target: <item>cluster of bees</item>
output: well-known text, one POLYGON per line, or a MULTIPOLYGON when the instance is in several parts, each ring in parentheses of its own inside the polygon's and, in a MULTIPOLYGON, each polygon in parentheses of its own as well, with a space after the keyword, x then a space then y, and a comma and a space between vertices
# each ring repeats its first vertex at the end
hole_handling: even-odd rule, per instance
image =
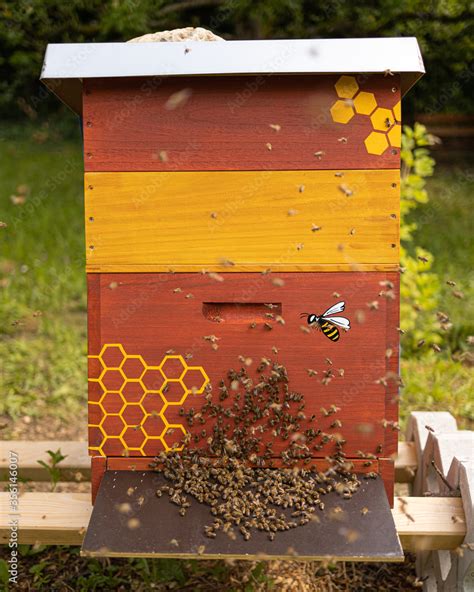
MULTIPOLYGON (((189 431, 184 440, 182 449, 160 454, 150 465, 168 480, 156 493, 159 498, 166 492, 170 501, 178 506, 180 515, 185 516, 192 500, 209 505, 212 523, 204 527, 208 538, 215 538, 220 530, 234 540, 239 532, 244 540, 250 540, 253 530, 268 532, 268 540, 273 540, 276 533, 307 524, 310 520, 319 521, 317 512, 324 509, 323 495, 334 491, 344 498, 350 498, 361 484, 342 450, 346 441, 339 434, 322 432, 317 426, 317 416, 306 417, 304 396, 289 389, 287 370, 280 364, 264 359, 257 368, 257 380, 252 380, 244 366, 240 371, 230 370, 226 379, 220 382, 218 396, 213 396, 209 386, 200 411, 180 409, 180 414, 188 423, 189 431), (334 452, 316 466, 313 454, 332 442, 334 452)), ((339 409, 334 406, 320 411, 322 416, 335 415, 339 409)), ((341 427, 341 421, 334 419, 330 427, 341 427)))

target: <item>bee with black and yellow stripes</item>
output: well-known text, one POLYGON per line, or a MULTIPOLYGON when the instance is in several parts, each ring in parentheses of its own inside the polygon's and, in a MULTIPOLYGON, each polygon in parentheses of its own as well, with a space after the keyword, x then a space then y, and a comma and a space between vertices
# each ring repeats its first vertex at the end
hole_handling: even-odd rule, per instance
POLYGON ((347 318, 338 316, 329 316, 344 311, 346 302, 342 301, 327 309, 322 315, 317 315, 313 313, 301 313, 300 317, 306 317, 308 325, 315 326, 323 332, 325 336, 334 342, 338 341, 340 337, 339 327, 347 331, 350 329, 350 322, 347 318))

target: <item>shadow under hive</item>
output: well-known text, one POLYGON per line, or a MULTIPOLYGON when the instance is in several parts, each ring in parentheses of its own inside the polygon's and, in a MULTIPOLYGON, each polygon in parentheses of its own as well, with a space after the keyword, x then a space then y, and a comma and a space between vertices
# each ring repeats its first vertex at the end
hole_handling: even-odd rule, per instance
MULTIPOLYGON (((188 428, 182 417, 202 405, 206 388, 216 394, 219 381, 246 360, 276 359, 288 369, 291 390, 305 394, 305 415, 318 415, 322 431, 337 430, 356 471, 378 473, 382 481, 364 487, 347 504, 347 512, 356 516, 362 497, 393 538, 386 550, 367 534, 367 548, 348 547, 341 557, 397 558, 401 553, 381 482, 392 503, 398 415, 399 213, 401 98, 423 71, 416 39, 197 43, 49 45, 42 79, 82 117, 84 134, 86 248, 88 281, 89 352, 89 448, 92 459, 93 500, 98 495, 84 550, 109 555, 117 538, 126 537, 116 550, 120 554, 173 554, 150 530, 129 539, 127 531, 104 527, 126 484, 144 488, 150 479, 150 459, 181 445, 188 428), (334 320, 314 319, 340 301, 339 313, 351 323, 348 331, 334 320), (333 405, 339 408, 338 423, 320 411, 333 405)), ((324 555, 339 545, 327 523, 302 527, 298 554, 307 558, 324 555)), ((246 555, 260 552, 281 556, 283 547, 256 540, 245 551, 215 547, 211 555, 246 555)), ((159 509, 150 501, 140 515, 167 512, 161 499, 159 509)), ((336 449, 332 442, 313 457, 316 464, 336 449)), ((285 445, 276 437, 272 447, 276 459, 285 445)), ((198 527, 201 509, 185 519, 198 527)), ((180 549, 184 555, 197 553, 193 542, 180 549)))

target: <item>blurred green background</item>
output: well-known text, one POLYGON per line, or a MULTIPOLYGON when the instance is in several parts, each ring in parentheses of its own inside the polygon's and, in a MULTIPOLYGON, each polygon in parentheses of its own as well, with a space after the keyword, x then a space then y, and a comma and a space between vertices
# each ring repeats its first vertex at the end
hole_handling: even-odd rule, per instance
MULTIPOLYGON (((356 3, 351 1, 251 0, 184 0, 180 1, 100 0, 23 0, 0 2, 0 238, 0 425, 4 438, 85 438, 86 416, 86 313, 83 222, 83 168, 79 120, 46 91, 38 81, 47 42, 121 41, 149 32, 187 26, 203 26, 228 39, 322 37, 418 36, 428 73, 408 95, 404 105, 405 130, 402 154, 402 234, 403 238, 401 326, 403 330, 401 413, 402 425, 411 409, 448 410, 456 416, 462 428, 474 427, 474 249, 472 139, 474 135, 473 104, 474 52, 472 6, 468 1, 445 0, 437 2, 384 0, 356 3)), ((118 589, 115 578, 129 586, 134 575, 153 581, 162 576, 175 583, 191 576, 185 564, 144 562, 107 565, 94 563, 94 580, 81 580, 80 590, 118 589)), ((34 557, 31 579, 35 590, 50 590, 49 561, 43 553, 44 570, 34 557)), ((204 577, 225 582, 227 570, 218 563, 204 577)), ((50 560, 61 565, 57 554, 50 560)), ((58 570, 51 570, 52 577, 58 578, 58 570)), ((64 561, 73 560, 62 552, 64 561)))

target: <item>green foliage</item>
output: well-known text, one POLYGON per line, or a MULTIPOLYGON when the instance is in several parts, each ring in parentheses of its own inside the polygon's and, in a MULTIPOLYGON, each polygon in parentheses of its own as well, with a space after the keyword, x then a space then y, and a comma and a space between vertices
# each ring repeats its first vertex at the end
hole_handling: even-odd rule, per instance
POLYGON ((0 143, 0 193, 0 218, 7 226, 1 230, 0 245, 0 390, 0 414, 7 414, 15 418, 21 415, 40 416, 54 409, 54 414, 63 418, 77 412, 86 398, 87 379, 84 254, 81 152, 79 145, 60 141, 37 143, 30 136, 32 128, 24 127, 22 138, 0 143))
POLYGON ((30 557, 41 553, 48 547, 45 545, 35 544, 33 545, 23 544, 18 545, 19 554, 23 557, 30 557))
POLYGON ((33 577, 33 583, 37 586, 42 587, 47 585, 51 583, 53 576, 49 572, 49 563, 46 561, 39 561, 30 567, 29 572, 33 577))
POLYGON ((265 590, 274 590, 274 583, 272 579, 267 575, 267 562, 260 561, 252 570, 250 576, 250 580, 244 588, 245 592, 254 592, 255 589, 261 590, 263 583, 265 586, 265 590))
POLYGON ((401 296, 400 314, 402 329, 407 333, 402 337, 403 355, 410 355, 419 349, 418 344, 424 340, 426 346, 440 343, 442 339, 436 317, 438 307, 440 288, 440 281, 437 275, 431 271, 433 256, 426 250, 412 244, 417 225, 415 222, 407 223, 407 217, 415 208, 428 203, 428 194, 426 188, 426 178, 432 175, 434 170, 434 161, 430 156, 427 148, 434 140, 428 135, 425 127, 417 123, 414 128, 404 127, 401 155, 402 163, 401 190, 401 236, 402 244, 400 258, 402 271, 400 292, 401 296))
POLYGON ((46 451, 50 458, 48 463, 42 460, 36 461, 46 470, 49 475, 51 483, 51 490, 55 491, 58 482, 59 482, 61 474, 61 470, 58 466, 59 463, 66 458, 61 452, 59 448, 58 450, 54 452, 50 450, 46 451))
MULTIPOLYGON (((420 43, 429 76, 421 80, 416 90, 417 111, 432 112, 472 112, 474 40, 472 33, 472 16, 468 0, 435 0, 428 4, 422 0, 373 0, 370 4, 341 0, 328 1, 316 0, 204 0, 197 2, 177 2, 173 0, 17 0, 3 0, 0 6, 0 65, 2 72, 0 83, 0 113, 5 117, 17 117, 22 113, 33 119, 40 113, 45 114, 50 109, 57 111, 59 104, 38 81, 47 43, 122 41, 153 31, 189 26, 201 26, 209 28, 228 39, 269 38, 320 38, 398 36, 416 36, 420 43)), ((413 112, 415 94, 407 97, 408 112, 413 112)))
POLYGON ((122 573, 119 565, 109 562, 105 563, 96 559, 92 559, 88 561, 86 572, 80 574, 75 583, 75 589, 79 592, 92 592, 106 590, 116 590, 126 586, 128 583, 127 579, 122 573))
POLYGON ((433 255, 432 270, 439 275, 441 283, 439 304, 442 311, 449 316, 453 326, 449 331, 443 333, 443 349, 453 353, 457 356, 468 356, 468 337, 474 335, 474 237, 472 217, 472 195, 474 195, 474 176, 471 170, 461 159, 455 167, 448 169, 438 169, 435 176, 428 180, 429 203, 408 215, 409 222, 417 221, 416 242, 422 246, 428 246, 433 255))
MULTIPOLYGON (((147 590, 226 590, 230 592, 251 592, 264 589, 269 591, 274 589, 273 581, 267 574, 267 563, 262 561, 253 565, 247 562, 233 565, 224 561, 204 561, 173 559, 118 558, 108 559, 80 557, 80 551, 77 547, 26 545, 19 545, 23 574, 32 574, 28 579, 32 590, 39 592, 49 592, 53 590, 74 590, 78 592, 108 592, 114 590, 126 590, 132 592, 143 592, 147 590), (238 584, 239 579, 244 579, 245 583, 238 584)), ((2 587, 2 583, 8 580, 8 566, 6 561, 9 551, 7 546, 0 550, 0 590, 8 590, 6 586, 2 587)))
POLYGON ((0 559, 0 583, 2 587, 1 589, 5 590, 5 592, 8 591, 9 587, 9 569, 7 561, 3 559, 0 559))
POLYGON ((405 386, 402 392, 400 414, 403 426, 411 411, 450 411, 458 420, 460 429, 473 429, 474 423, 474 399, 471 395, 474 391, 474 369, 459 362, 436 354, 431 352, 421 358, 401 359, 401 373, 405 386))

